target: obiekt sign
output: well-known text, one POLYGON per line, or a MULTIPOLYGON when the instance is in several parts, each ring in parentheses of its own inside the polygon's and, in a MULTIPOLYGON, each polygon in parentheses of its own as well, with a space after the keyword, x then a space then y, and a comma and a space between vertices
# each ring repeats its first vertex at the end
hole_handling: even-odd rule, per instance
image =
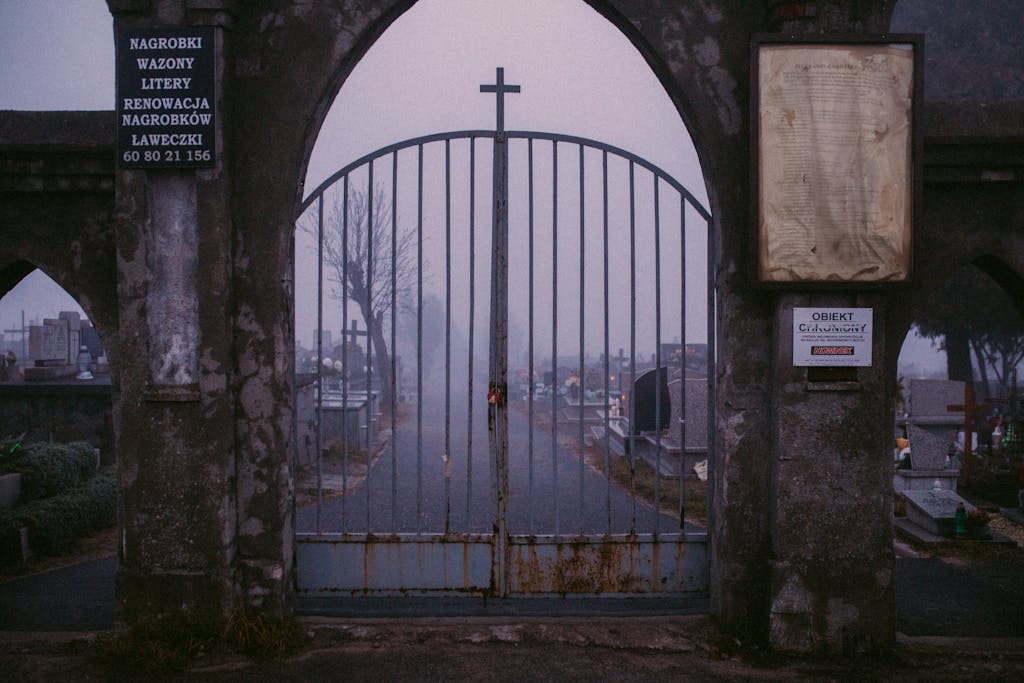
POLYGON ((867 367, 872 365, 872 334, 873 308, 793 308, 793 366, 856 366, 867 367))

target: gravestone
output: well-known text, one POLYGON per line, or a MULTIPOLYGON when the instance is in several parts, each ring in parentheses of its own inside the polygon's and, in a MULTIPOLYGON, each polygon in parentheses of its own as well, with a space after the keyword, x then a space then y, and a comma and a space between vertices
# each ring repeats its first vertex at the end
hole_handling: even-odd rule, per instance
POLYGON ((365 392, 326 390, 321 404, 323 444, 327 444, 336 441, 345 443, 351 448, 365 449, 369 447, 370 402, 365 392))
POLYGON ((82 321, 79 313, 71 311, 61 311, 57 318, 66 322, 68 332, 67 347, 65 357, 69 365, 76 365, 81 343, 82 321))
POLYGON ((668 385, 668 367, 662 367, 656 370, 652 369, 644 372, 635 379, 630 399, 630 430, 632 434, 641 434, 645 432, 657 432, 669 427, 672 413, 671 400, 668 385))
POLYGON ((911 379, 908 383, 908 413, 907 422, 924 427, 955 428, 964 425, 964 415, 963 411, 949 411, 948 406, 956 404, 962 404, 964 396, 964 382, 951 380, 911 379))
POLYGON ((925 470, 931 471, 948 469, 950 464, 949 449, 952 439, 937 434, 911 423, 908 427, 908 435, 911 446, 911 469, 920 471, 925 470))
POLYGON ((963 412, 949 411, 947 406, 963 402, 964 383, 960 381, 920 379, 913 379, 908 381, 908 391, 906 427, 910 445, 910 469, 895 469, 893 480, 895 492, 914 490, 931 490, 937 480, 943 489, 956 492, 959 472, 955 463, 948 458, 949 448, 964 420, 963 412))
POLYGON ((81 344, 82 321, 78 312, 63 311, 54 319, 44 319, 43 324, 29 326, 29 359, 34 365, 24 369, 24 379, 28 382, 54 380, 73 375, 77 372, 77 360, 81 344))
POLYGON ((67 321, 60 319, 44 319, 43 324, 39 325, 31 325, 29 329, 29 360, 52 363, 67 359, 68 353, 68 332, 67 321))
POLYGON ((682 390, 682 399, 685 403, 685 436, 683 432, 683 425, 681 421, 684 415, 681 409, 681 387, 683 380, 674 380, 668 383, 671 405, 671 416, 668 437, 673 444, 680 445, 689 451, 694 449, 706 453, 707 445, 707 381, 704 377, 685 380, 685 386, 682 390))
POLYGON ((935 535, 951 537, 955 534, 955 514, 957 506, 962 503, 968 512, 974 507, 954 492, 946 489, 932 489, 930 490, 905 491, 904 495, 907 501, 907 519, 923 529, 935 535))

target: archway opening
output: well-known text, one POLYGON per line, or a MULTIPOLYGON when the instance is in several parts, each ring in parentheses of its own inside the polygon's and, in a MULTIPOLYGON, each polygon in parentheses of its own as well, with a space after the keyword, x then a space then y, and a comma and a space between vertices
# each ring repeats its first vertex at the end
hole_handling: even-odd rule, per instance
POLYGON ((16 394, 47 399, 47 393, 53 400, 48 407, 31 402, 18 406, 8 405, 2 412, 3 426, 0 430, 3 434, 25 434, 25 439, 37 441, 86 441, 101 451, 103 462, 111 463, 115 461, 110 407, 111 377, 103 341, 84 310, 74 298, 44 272, 25 262, 19 262, 5 269, 4 273, 27 272, 12 287, 8 282, 0 301, 0 346, 5 362, 6 375, 1 377, 9 399, 16 394), (79 393, 86 404, 76 406, 74 401, 54 398, 69 393, 79 393))
POLYGON ((106 628, 113 620, 113 595, 116 558, 117 485, 112 414, 112 385, 102 339, 77 301, 50 277, 25 260, 4 267, 0 284, 0 457, 0 476, 4 477, 3 508, 0 512, 0 573, 10 580, 3 588, 21 597, 0 620, 0 626, 19 629, 68 630, 106 628), (69 607, 79 604, 83 590, 97 599, 96 609, 82 610, 69 607), (23 610, 24 604, 47 603, 48 610, 23 610))
POLYGON ((708 199, 694 147, 672 101, 640 55, 616 27, 583 2, 435 2, 423 0, 399 18, 359 62, 337 96, 313 150, 305 186, 312 189, 297 225, 295 252, 299 562, 300 590, 450 590, 496 594, 702 593, 706 588, 707 475, 714 353, 708 199), (396 576, 403 559, 368 577, 365 565, 309 569, 329 561, 315 548, 337 534, 381 559, 411 543, 436 557, 437 576, 396 576), (619 562, 598 582, 574 573, 600 555, 641 558, 642 576, 626 576, 619 562), (441 572, 451 542, 463 543, 461 572, 441 572), (679 544, 679 554, 657 549, 664 538, 679 544), (668 568, 656 558, 672 555, 688 559, 668 568), (527 546, 541 536, 551 541, 543 551, 527 546))
MULTIPOLYGON (((924 297, 920 306, 908 313, 914 323, 900 354, 896 423, 895 474, 897 549, 897 617, 900 631, 916 635, 953 635, 952 627, 930 622, 915 607, 918 595, 956 581, 957 570, 949 560, 966 551, 951 540, 968 539, 967 546, 977 545, 980 555, 972 559, 971 571, 1006 573, 1014 560, 998 555, 998 542, 1020 543, 1024 538, 1019 526, 999 512, 1019 509, 1020 474, 1024 465, 1024 402, 1024 321, 1018 311, 1018 301, 1009 294, 1021 281, 1001 260, 987 255, 959 268, 924 297), (957 522, 954 507, 963 503, 965 518, 957 522), (986 554, 985 545, 993 546, 993 553, 986 554)), ((1014 622, 997 597, 992 606, 988 627, 995 633, 1014 622)), ((965 599, 984 602, 993 596, 975 595, 965 599)), ((956 613, 950 612, 951 624, 957 621, 956 613)))

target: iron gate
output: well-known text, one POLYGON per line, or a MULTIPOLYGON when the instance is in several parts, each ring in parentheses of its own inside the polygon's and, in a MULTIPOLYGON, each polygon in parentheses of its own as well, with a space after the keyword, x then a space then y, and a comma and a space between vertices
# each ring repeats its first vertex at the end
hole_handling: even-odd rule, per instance
POLYGON ((626 151, 588 138, 504 129, 503 97, 519 87, 506 85, 499 67, 495 84, 480 89, 497 95, 496 129, 458 131, 416 138, 385 147, 338 170, 305 199, 297 231, 296 260, 316 253, 316 268, 296 268, 296 297, 313 292, 317 319, 314 348, 297 359, 297 581, 300 592, 359 594, 582 595, 701 594, 707 588, 707 519, 687 501, 707 486, 693 476, 695 461, 713 462, 714 308, 709 213, 686 188, 653 164, 626 151), (489 226, 478 185, 485 184, 488 165, 492 175, 489 226), (341 344, 326 336, 324 325, 340 323, 341 344), (685 255, 705 252, 697 264, 685 255))

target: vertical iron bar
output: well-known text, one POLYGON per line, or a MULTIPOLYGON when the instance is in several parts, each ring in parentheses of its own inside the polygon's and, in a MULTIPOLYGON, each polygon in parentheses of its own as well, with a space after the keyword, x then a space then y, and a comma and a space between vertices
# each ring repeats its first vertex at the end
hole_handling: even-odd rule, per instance
POLYGON ((492 574, 499 596, 508 595, 510 548, 508 541, 508 499, 509 493, 508 468, 508 414, 507 410, 508 390, 507 374, 508 356, 508 146, 500 115, 499 125, 495 135, 493 167, 493 203, 492 240, 493 259, 491 289, 491 324, 489 372, 491 390, 498 398, 493 404, 489 403, 488 415, 497 491, 494 528, 495 540, 494 550, 497 561, 492 574))
POLYGON ((610 534, 612 522, 611 515, 611 486, 612 476, 610 470, 610 407, 609 316, 609 258, 608 251, 609 229, 608 166, 608 153, 605 149, 602 154, 603 234, 603 328, 604 378, 603 382, 604 396, 604 466, 606 490, 605 495, 605 503, 607 524, 606 533, 610 534))
POLYGON ((318 203, 318 243, 317 290, 317 373, 316 422, 317 426, 316 445, 317 498, 316 503, 316 533, 321 534, 322 480, 322 455, 323 449, 322 408, 324 391, 323 386, 323 351, 322 347, 323 333, 323 252, 324 228, 323 224, 324 210, 323 203, 324 199, 321 193, 318 203))
POLYGON ((423 426, 423 236, 423 161, 424 151, 422 142, 418 147, 417 208, 417 367, 416 391, 417 417, 416 461, 417 465, 416 494, 416 534, 422 533, 422 496, 423 426))
POLYGON ((558 401, 558 384, 557 325, 558 298, 557 275, 558 249, 558 174, 557 141, 553 139, 552 144, 552 360, 552 385, 551 408, 552 412, 551 429, 551 452, 553 479, 554 529, 556 535, 560 532, 559 515, 559 505, 560 493, 558 485, 557 405, 558 401))
POLYGON ((468 324, 469 366, 467 390, 466 502, 466 533, 471 532, 471 512, 473 465, 474 362, 475 318, 475 138, 470 137, 470 182, 469 205, 469 317, 468 324))
POLYGON ((444 534, 448 534, 450 530, 450 490, 451 426, 451 183, 450 160, 450 139, 445 139, 445 267, 446 271, 445 280, 446 304, 445 327, 445 426, 443 461, 444 465, 444 534))
MULTIPOLYGON (((348 229, 349 213, 348 209, 349 195, 349 175, 344 175, 343 180, 342 221, 342 238, 341 261, 342 269, 340 289, 341 289, 342 307, 342 403, 341 407, 342 423, 341 437, 342 443, 342 471, 343 489, 341 513, 341 523, 343 532, 349 531, 346 527, 348 468, 348 393, 350 370, 348 363, 347 346, 345 334, 345 329, 348 313, 349 270, 348 247, 348 229)), ((356 421, 358 429, 358 418, 356 421)))
POLYGON ((534 369, 535 365, 534 352, 534 212, 534 179, 533 138, 529 138, 527 142, 528 162, 528 274, 528 375, 529 387, 527 395, 528 409, 528 488, 527 500, 528 533, 533 536, 534 530, 534 399, 535 390, 534 369))
POLYGON ((680 322, 681 353, 680 358, 680 375, 681 379, 679 403, 680 409, 680 427, 679 432, 680 438, 679 507, 680 531, 685 527, 685 517, 684 513, 686 496, 685 481, 687 473, 685 469, 686 455, 687 412, 686 401, 687 374, 686 361, 686 242, 685 197, 680 194, 680 322))
POLYGON ((636 495, 635 466, 636 444, 634 423, 635 417, 636 340, 636 241, 635 230, 636 226, 635 205, 635 163, 631 160, 629 164, 630 228, 630 375, 629 391, 630 395, 628 410, 630 455, 630 486, 632 502, 632 513, 630 529, 631 534, 636 532, 637 501, 636 495))
POLYGON ((584 431, 584 414, 586 389, 585 378, 585 301, 585 201, 584 146, 581 142, 579 146, 579 343, 578 358, 579 362, 578 393, 579 400, 578 415, 578 443, 579 453, 578 470, 579 482, 578 519, 579 535, 584 533, 583 522, 585 458, 584 431))
POLYGON ((655 416, 656 432, 655 436, 656 458, 654 496, 654 531, 655 536, 660 530, 660 522, 661 446, 663 418, 661 407, 662 389, 660 378, 662 365, 661 352, 661 271, 660 248, 660 177, 653 173, 654 213, 655 296, 655 377, 656 381, 655 398, 655 416))
POLYGON ((366 525, 367 533, 372 533, 371 524, 371 500, 372 476, 371 437, 373 432, 374 414, 373 387, 373 340, 375 315, 373 309, 372 288, 374 273, 373 235, 375 227, 373 199, 374 195, 373 177, 374 163, 371 159, 368 165, 366 213, 367 255, 366 282, 367 316, 366 324, 367 328, 366 372, 367 418, 366 449, 367 464, 364 485, 366 496, 366 525))
POLYGON ((397 533, 397 445, 396 441, 397 433, 397 361, 396 338, 397 302, 397 236, 398 154, 397 149, 392 155, 391 251, 389 268, 391 277, 391 301, 390 358, 391 436, 390 440, 391 452, 391 533, 397 533))

